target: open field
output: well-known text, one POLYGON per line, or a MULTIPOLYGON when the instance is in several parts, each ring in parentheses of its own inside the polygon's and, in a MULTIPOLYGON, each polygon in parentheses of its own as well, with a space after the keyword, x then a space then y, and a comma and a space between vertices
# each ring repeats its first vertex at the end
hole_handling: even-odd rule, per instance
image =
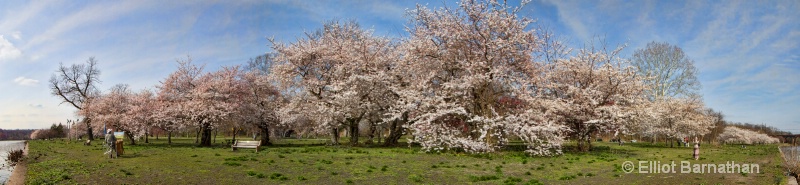
POLYGON ((619 146, 612 143, 596 142, 594 151, 587 153, 567 151, 565 155, 554 157, 527 157, 516 147, 494 154, 472 155, 452 152, 436 153, 421 152, 417 147, 398 147, 394 148, 368 147, 322 146, 323 140, 295 140, 289 139, 277 141, 275 146, 267 148, 257 153, 252 149, 241 149, 235 152, 219 143, 222 139, 217 139, 217 144, 214 148, 195 147, 194 138, 177 138, 172 145, 167 145, 165 139, 157 140, 151 139, 149 144, 141 142, 136 146, 125 146, 125 154, 117 159, 109 159, 103 156, 104 149, 101 145, 85 146, 81 143, 58 140, 30 142, 26 184, 60 183, 79 184, 340 184, 554 184, 768 184, 785 183, 786 179, 782 174, 781 159, 776 145, 756 145, 743 148, 739 146, 702 146, 701 160, 692 163, 711 163, 716 164, 734 161, 738 164, 753 163, 760 165, 760 173, 746 174, 741 173, 721 174, 652 174, 624 173, 621 167, 624 161, 659 161, 663 163, 690 161, 692 150, 688 148, 666 148, 661 145, 655 146, 648 143, 636 143, 619 146))

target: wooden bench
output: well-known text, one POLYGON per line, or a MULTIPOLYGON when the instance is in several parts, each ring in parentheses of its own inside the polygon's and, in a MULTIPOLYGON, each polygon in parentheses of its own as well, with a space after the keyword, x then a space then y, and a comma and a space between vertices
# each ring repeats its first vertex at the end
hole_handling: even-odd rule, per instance
POLYGON ((234 141, 234 143, 232 145, 232 151, 235 151, 237 147, 238 148, 252 148, 256 149, 256 152, 258 152, 260 147, 261 141, 234 141))

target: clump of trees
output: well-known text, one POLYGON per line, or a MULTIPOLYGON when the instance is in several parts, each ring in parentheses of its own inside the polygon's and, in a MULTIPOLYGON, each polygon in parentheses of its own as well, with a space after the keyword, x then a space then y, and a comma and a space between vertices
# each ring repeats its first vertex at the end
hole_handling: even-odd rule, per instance
POLYGON ((760 133, 746 129, 739 128, 735 126, 726 126, 723 131, 718 137, 720 143, 727 144, 768 144, 777 143, 781 141, 776 138, 768 136, 767 134, 760 133))
POLYGON ((328 22, 319 30, 288 44, 273 41, 278 63, 273 67, 272 76, 279 84, 279 89, 291 92, 289 105, 281 109, 279 116, 287 124, 304 117, 311 120, 320 132, 330 131, 333 143, 338 143, 339 129, 346 128, 351 135, 351 145, 358 142, 358 124, 365 122, 371 125, 402 125, 425 150, 461 150, 474 153, 491 152, 505 145, 509 139, 522 139, 528 146, 528 153, 535 155, 559 155, 564 140, 570 137, 577 140, 581 151, 589 151, 593 138, 599 133, 635 134, 648 131, 672 139, 690 135, 706 134, 714 118, 704 112, 704 106, 694 94, 689 93, 694 82, 689 81, 694 74, 691 64, 674 67, 650 69, 667 76, 659 77, 617 56, 622 47, 607 50, 604 45, 585 48, 573 53, 546 31, 531 29, 532 19, 518 16, 519 8, 495 1, 461 1, 457 9, 443 8, 431 10, 421 5, 409 12, 408 38, 399 39, 395 44, 362 29, 354 22, 328 22), (674 80, 671 70, 685 69, 686 80, 674 80), (653 126, 641 126, 641 122, 653 122, 653 126), (685 86, 664 85, 679 83, 689 84, 685 86), (672 81, 650 79, 664 78, 672 81))
POLYGON ((25 140, 30 139, 30 134, 35 130, 31 129, 22 129, 8 130, 0 129, 0 140, 25 140))
POLYGON ((678 47, 663 43, 651 43, 644 49, 637 50, 629 60, 618 55, 624 47, 607 48, 605 43, 595 44, 573 51, 548 30, 534 26, 533 19, 517 15, 520 9, 497 1, 465 1, 456 8, 429 9, 421 5, 409 12, 408 37, 395 39, 377 36, 354 21, 331 21, 292 42, 271 41, 274 52, 252 59, 244 66, 223 67, 216 71, 206 71, 203 65, 195 65, 190 58, 178 61, 178 68, 152 90, 133 91, 126 85, 116 85, 104 94, 91 88, 98 82, 93 57, 88 64, 61 68, 52 81, 53 93, 79 109, 78 114, 84 118, 88 131, 106 126, 125 131, 132 141, 150 134, 154 128, 167 133, 195 129, 201 146, 210 146, 212 134, 223 128, 250 129, 258 132, 264 145, 270 144, 271 130, 290 128, 330 136, 332 144, 338 144, 342 133, 349 134, 349 145, 369 143, 388 130, 384 145, 396 145, 400 136, 409 135, 427 151, 455 150, 473 153, 494 152, 513 140, 522 140, 527 146, 526 152, 532 155, 558 155, 565 140, 575 139, 581 152, 590 150, 592 141, 600 134, 612 134, 617 137, 635 135, 672 141, 687 137, 717 134, 722 115, 707 109, 696 91, 699 87, 693 62, 678 47), (361 133, 367 133, 366 141, 360 140, 361 133))
POLYGON ((58 124, 52 124, 50 128, 48 129, 39 129, 35 130, 31 133, 29 138, 34 140, 39 139, 45 139, 62 138, 66 137, 68 131, 65 126, 60 123, 58 124))

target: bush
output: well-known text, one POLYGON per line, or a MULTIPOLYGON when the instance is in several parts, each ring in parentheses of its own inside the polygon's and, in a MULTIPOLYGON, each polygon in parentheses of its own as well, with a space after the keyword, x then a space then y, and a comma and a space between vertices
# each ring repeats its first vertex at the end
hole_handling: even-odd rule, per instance
POLYGON ((414 182, 419 183, 423 181, 423 178, 421 176, 414 174, 411 175, 410 176, 409 174, 408 179, 414 182))
POLYGON ((494 175, 485 175, 483 176, 469 176, 469 179, 473 182, 485 181, 496 180, 500 179, 498 176, 494 175))
POLYGON ((23 150, 19 149, 18 150, 14 150, 8 151, 7 160, 7 161, 11 166, 15 166, 15 165, 23 160, 23 150))
POLYGON ((517 184, 518 182, 522 182, 522 179, 521 178, 509 177, 504 181, 504 184, 517 184))
POLYGON ((279 180, 284 181, 289 179, 288 177, 283 175, 284 174, 278 173, 274 173, 272 174, 271 174, 269 178, 275 180, 279 180))
POLYGON ((243 164, 236 162, 231 162, 230 161, 222 163, 225 165, 232 166, 240 166, 243 164))

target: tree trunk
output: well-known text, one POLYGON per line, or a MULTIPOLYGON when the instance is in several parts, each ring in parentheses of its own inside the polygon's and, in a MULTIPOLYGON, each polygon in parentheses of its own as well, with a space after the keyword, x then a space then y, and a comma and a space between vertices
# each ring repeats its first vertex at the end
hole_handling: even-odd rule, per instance
POLYGON ((673 148, 674 146, 674 142, 672 142, 668 140, 666 141, 669 142, 670 146, 670 148, 673 148))
POLYGON ((218 131, 219 130, 214 129, 216 130, 214 130, 213 143, 216 143, 216 139, 218 131))
POLYGON ((376 125, 374 123, 370 123, 369 129, 368 140, 364 143, 367 144, 371 145, 373 144, 373 140, 375 136, 376 129, 376 125))
POLYGON ((202 131, 201 143, 199 144, 202 146, 211 146, 211 134, 212 128, 211 130, 210 124, 203 124, 202 131))
POLYGON ((406 123, 407 121, 407 113, 403 113, 402 117, 399 119, 392 121, 392 122, 389 127, 389 136, 385 138, 384 144, 382 145, 387 146, 396 146, 398 143, 398 141, 403 134, 403 129, 402 125, 406 123))
POLYGON ((121 130, 125 132, 125 134, 128 138, 130 142, 130 145, 136 145, 136 143, 133 136, 131 132, 127 131, 121 130))
POLYGON ((171 137, 172 131, 169 131, 168 134, 168 145, 171 145, 172 144, 171 139, 171 137))
POLYGON ((334 128, 330 130, 332 131, 331 134, 331 144, 334 145, 339 145, 339 130, 338 128, 334 128))
POLYGON ((261 137, 260 139, 261 141, 261 146, 271 146, 272 144, 270 141, 269 136, 270 136, 268 124, 266 122, 262 121, 259 125, 261 137))
POLYGON ((145 143, 149 143, 149 138, 148 140, 149 133, 146 132, 145 135, 145 143))
POLYGON ((236 137, 237 133, 236 135, 237 131, 235 126, 233 129, 232 143, 233 142, 237 141, 236 140, 236 137))
POLYGON ((350 140, 350 144, 351 146, 355 146, 358 145, 359 133, 358 123, 353 123, 353 121, 351 121, 350 128, 350 135, 351 139, 350 140))
POLYGON ((195 144, 199 143, 200 135, 201 130, 202 126, 199 128, 197 128, 196 135, 196 137, 195 144))
POLYGON ((577 140, 578 147, 578 151, 583 152, 588 152, 591 147, 589 140, 590 140, 591 131, 590 128, 582 124, 582 122, 577 120, 573 120, 573 124, 577 125, 576 126, 576 132, 578 137, 577 140))
POLYGON ((379 145, 382 144, 383 138, 383 133, 384 129, 382 125, 378 130, 378 138, 377 140, 379 145))
POLYGON ((587 151, 590 150, 591 150, 592 142, 593 139, 590 134, 587 138, 587 151))

